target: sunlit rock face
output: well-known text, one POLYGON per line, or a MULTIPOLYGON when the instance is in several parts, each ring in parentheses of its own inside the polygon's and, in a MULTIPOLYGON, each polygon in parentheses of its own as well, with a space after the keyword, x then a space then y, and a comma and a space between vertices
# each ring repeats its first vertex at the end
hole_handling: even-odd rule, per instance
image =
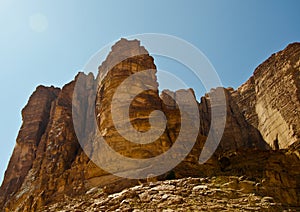
MULTIPOLYGON (((181 119, 182 112, 175 100, 183 98, 183 108, 189 108, 192 102, 196 103, 200 119, 191 119, 191 125, 186 133, 193 134, 193 126, 199 126, 196 142, 188 155, 172 170, 153 179, 149 174, 148 181, 174 178, 230 175, 245 176, 261 181, 265 194, 272 195, 276 201, 286 205, 299 205, 299 132, 300 116, 299 112, 300 60, 300 43, 291 44, 284 50, 273 55, 256 69, 253 76, 237 90, 220 88, 213 89, 197 102, 193 90, 163 91, 159 94, 154 60, 138 40, 129 41, 121 38, 113 47, 106 59, 99 67, 97 76, 79 73, 72 82, 65 85, 62 89, 51 87, 38 86, 22 112, 23 123, 18 136, 15 148, 7 169, 0 191, 0 211, 37 211, 62 200, 69 204, 68 199, 77 197, 96 187, 108 194, 114 193, 146 181, 146 180, 134 180, 118 177, 97 166, 96 162, 98 149, 97 139, 100 135, 113 150, 124 157, 136 159, 149 159, 169 151, 176 142, 185 119, 181 119), (210 97, 224 91, 226 102, 226 124, 222 139, 215 153, 204 165, 197 162, 203 150, 204 145, 210 129, 212 107, 218 107, 218 105, 212 106, 210 97), (125 138, 115 126, 119 123, 123 123, 126 115, 133 130, 145 133, 154 128, 148 136, 152 143, 137 144, 125 138), (74 130, 74 122, 84 120, 95 116, 96 127, 91 123, 84 123, 79 132, 74 130), (151 124, 149 120, 150 114, 157 123, 162 122, 158 114, 152 111, 161 111, 165 116, 165 124, 163 128, 159 125, 151 124), (135 77, 131 85, 120 90, 117 89, 130 77, 135 77), (125 104, 127 98, 133 98, 128 108, 125 104), (80 88, 75 87, 79 80, 83 80, 80 88), (114 102, 114 96, 118 92, 118 101, 114 102), (137 95, 142 88, 146 90, 137 95), (142 73, 137 78, 136 73, 142 73)), ((131 170, 130 166, 119 167, 122 171, 131 170)), ((129 131, 128 126, 122 133, 129 131)), ((217 119, 225 114, 218 114, 217 119)), ((190 139, 186 136, 186 143, 190 139)))
POLYGON ((286 148, 295 142, 300 140, 300 107, 299 103, 300 97, 300 43, 293 43, 286 47, 284 50, 274 54, 263 63, 257 67, 252 77, 237 90, 235 97, 240 109, 247 121, 249 123, 260 131, 264 139, 273 149, 286 148))

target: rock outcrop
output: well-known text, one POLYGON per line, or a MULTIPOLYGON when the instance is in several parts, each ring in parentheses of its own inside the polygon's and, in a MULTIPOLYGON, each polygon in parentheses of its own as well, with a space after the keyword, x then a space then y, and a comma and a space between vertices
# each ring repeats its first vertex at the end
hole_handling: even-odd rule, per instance
POLYGON ((274 149, 279 149, 286 148, 300 139, 300 122, 299 118, 300 112, 299 102, 300 98, 300 43, 289 44, 284 50, 274 54, 259 66, 258 66, 253 75, 246 83, 239 88, 234 96, 241 112, 243 113, 247 122, 260 131, 265 141, 274 149))
POLYGON ((261 185, 261 183, 254 180, 248 179, 244 176, 240 177, 232 176, 221 177, 203 178, 187 178, 146 183, 122 190, 121 192, 109 195, 102 188, 96 187, 89 190, 86 194, 77 197, 73 199, 67 198, 60 202, 44 207, 44 211, 126 211, 132 211, 136 212, 145 211, 168 211, 172 212, 177 211, 275 211, 281 211, 286 208, 271 197, 259 193, 264 189, 261 185))
MULTIPOLYGON (((185 207, 204 209, 211 206, 209 202, 216 197, 217 209, 226 208, 224 195, 233 194, 232 202, 240 203, 239 210, 254 209, 291 207, 300 205, 299 179, 300 175, 300 134, 300 91, 300 43, 291 44, 284 50, 273 55, 255 70, 254 74, 246 83, 236 90, 232 89, 217 88, 212 90, 197 102, 193 90, 163 91, 159 96, 155 62, 138 40, 130 41, 122 39, 113 46, 107 58, 99 68, 98 76, 78 74, 73 81, 61 88, 39 86, 30 98, 22 112, 23 122, 13 154, 0 189, 0 211, 37 211, 41 210, 52 211, 72 207, 79 210, 110 209, 125 208, 131 205, 138 209, 149 209, 160 206, 163 210, 164 202, 185 207), (97 166, 98 157, 107 159, 109 164, 113 164, 110 168, 121 172, 132 171, 130 166, 109 162, 110 155, 97 155, 99 148, 98 137, 103 137, 110 148, 126 158, 139 159, 148 159, 165 153, 173 147, 186 120, 181 118, 181 112, 177 100, 185 96, 182 108, 192 111, 191 103, 196 103, 199 120, 187 116, 191 123, 183 140, 187 144, 193 135, 193 128, 198 127, 195 144, 188 155, 184 155, 182 161, 173 169, 154 178, 149 171, 145 180, 129 179, 115 176, 105 169, 97 166), (210 160, 203 164, 199 164, 198 160, 208 135, 211 123, 211 95, 217 92, 224 92, 226 103, 226 125, 220 144, 210 160), (119 194, 106 196, 147 181, 154 181, 181 177, 227 176, 247 176, 248 180, 231 177, 224 177, 225 181, 216 186, 216 178, 179 180, 165 182, 174 189, 164 189, 164 182, 145 185, 136 189, 136 195, 130 196, 133 188, 119 194), (136 133, 137 143, 132 142, 131 138, 125 136, 132 131, 148 133, 146 138, 136 133), (154 206, 146 207, 143 200, 151 198, 158 199, 154 206), (160 186, 162 191, 157 190, 159 196, 150 188, 160 186), (161 113, 152 111, 162 111, 165 116, 165 122, 161 118, 161 113), (197 195, 198 190, 205 190, 206 194, 197 195), (95 122, 84 122, 96 116, 95 122), (130 87, 125 84, 132 76, 130 87), (79 130, 73 122, 82 124, 79 130), (165 129, 161 127, 160 123, 165 123, 165 129), (75 85, 81 80, 80 88, 75 85), (207 202, 201 206, 202 199, 207 202), (99 190, 105 191, 98 195, 99 190), (110 206, 107 201, 113 202, 110 206), (175 187, 179 189, 176 193, 175 187)), ((144 169, 134 171, 142 173, 144 169)))
MULTIPOLYGON (((225 152, 243 149, 258 149, 265 150, 269 149, 269 145, 265 142, 261 135, 259 131, 248 122, 244 117, 238 105, 238 102, 233 98, 235 91, 231 88, 227 88, 229 89, 224 89, 226 100, 227 111, 226 118, 226 123, 223 135, 220 143, 216 152, 217 154, 221 154, 225 152)), ((205 95, 201 100, 199 107, 202 115, 201 119, 204 126, 202 127, 203 131, 202 134, 207 135, 209 131, 211 113, 209 95, 205 95)), ((210 91, 214 93, 214 90, 210 91)))
POLYGON ((29 174, 34 162, 36 161, 36 154, 38 147, 41 143, 41 139, 46 130, 50 117, 51 106, 53 102, 57 97, 60 91, 61 90, 53 87, 48 88, 43 86, 39 86, 30 98, 28 103, 22 112, 23 123, 19 132, 13 154, 11 158, 1 187, 0 198, 0 206, 9 200, 10 196, 18 191, 23 184, 25 179, 29 174))
MULTIPOLYGON (((131 129, 131 124, 136 131, 143 132, 147 132, 151 127, 149 121, 149 116, 152 111, 157 110, 162 110, 162 102, 159 96, 158 89, 158 85, 156 77, 156 67, 153 59, 144 48, 140 46, 138 41, 128 41, 123 39, 112 47, 112 51, 108 56, 106 60, 99 68, 99 73, 106 73, 104 78, 98 88, 96 103, 97 107, 96 110, 98 126, 101 134, 109 145, 117 152, 127 157, 136 158, 150 158, 161 154, 167 150, 171 145, 171 141, 165 132, 158 140, 153 139, 151 143, 143 145, 131 142, 130 139, 125 139, 119 131, 126 135, 131 129), (134 79, 130 80, 129 86, 120 87, 125 80, 136 73, 140 73, 139 77, 135 74, 134 79), (113 103, 113 95, 119 95, 115 107, 111 107, 113 103), (116 129, 115 125, 121 125, 120 127, 125 129, 122 131, 116 129), (126 104, 129 99, 134 100, 130 104, 126 104), (126 118, 129 124, 124 127, 126 118), (113 121, 112 114, 115 117, 113 121), (125 113, 129 110, 128 115, 125 113), (141 94, 139 91, 143 91, 141 94)), ((148 134, 150 141, 152 135, 148 134)), ((152 118, 157 119, 157 117, 152 118)))

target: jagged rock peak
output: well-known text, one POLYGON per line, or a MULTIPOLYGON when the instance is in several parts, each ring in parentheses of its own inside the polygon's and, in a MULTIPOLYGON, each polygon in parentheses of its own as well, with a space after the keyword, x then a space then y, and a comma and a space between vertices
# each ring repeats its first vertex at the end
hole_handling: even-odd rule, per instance
POLYGON ((265 61, 256 68, 253 74, 254 76, 258 74, 264 74, 265 71, 275 71, 276 73, 276 67, 277 63, 279 63, 283 61, 287 62, 292 60, 295 59, 300 59, 296 57, 299 56, 300 46, 300 42, 295 42, 288 45, 282 50, 278 52, 274 53, 265 61), (275 68, 273 69, 272 70, 272 65, 275 68), (270 66, 268 69, 267 66, 270 66), (284 61, 287 60, 289 61, 284 61))
POLYGON ((118 64, 125 60, 129 60, 130 63, 130 58, 135 60, 136 62, 139 60, 145 60, 145 58, 149 59, 152 61, 153 67, 150 67, 155 69, 156 67, 154 64, 154 60, 149 54, 145 47, 141 45, 139 40, 128 40, 122 37, 119 41, 114 44, 111 48, 111 50, 104 62, 98 67, 99 73, 98 77, 102 80, 111 69, 118 64), (140 59, 138 59, 139 57, 140 55, 140 59))

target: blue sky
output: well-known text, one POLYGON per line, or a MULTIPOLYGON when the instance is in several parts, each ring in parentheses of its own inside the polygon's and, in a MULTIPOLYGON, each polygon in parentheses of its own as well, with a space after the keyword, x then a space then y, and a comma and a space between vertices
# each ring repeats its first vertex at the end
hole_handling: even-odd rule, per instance
MULTIPOLYGON (((14 145, 17 134, 21 124, 21 110, 25 105, 29 97, 39 84, 60 86, 72 80, 78 71, 84 66, 88 59, 104 45, 125 36, 141 33, 164 33, 177 36, 190 42, 202 51, 209 59, 214 66, 224 86, 237 87, 247 80, 257 66, 273 53, 284 48, 287 44, 300 40, 300 15, 299 11, 300 1, 294 0, 277 1, 273 0, 262 0, 242 1, 238 0, 218 1, 161 1, 157 0, 147 1, 67 1, 34 1, 0 0, 0 42, 1 80, 0 87, 2 91, 0 109, 1 118, 0 127, 0 181, 1 181, 14 145)), ((163 59, 156 58, 158 68, 167 69, 171 67, 176 69, 176 64, 171 64, 163 59)))

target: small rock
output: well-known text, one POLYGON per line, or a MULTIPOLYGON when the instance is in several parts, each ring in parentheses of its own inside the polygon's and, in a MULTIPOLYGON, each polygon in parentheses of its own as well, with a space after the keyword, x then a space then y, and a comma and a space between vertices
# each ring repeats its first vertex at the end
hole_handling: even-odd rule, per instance
POLYGON ((169 197, 168 202, 170 204, 179 204, 183 202, 183 198, 179 196, 174 196, 170 198, 169 197))
POLYGON ((166 212, 174 212, 174 210, 172 209, 164 209, 161 211, 166 212))
POLYGON ((194 187, 193 186, 193 191, 205 190, 209 188, 208 187, 207 185, 199 185, 194 187))
POLYGON ((160 198, 163 200, 164 200, 168 199, 170 195, 166 194, 165 194, 160 198))
POLYGON ((125 204, 129 204, 129 200, 128 199, 124 199, 120 204, 121 205, 125 204))
POLYGON ((240 191, 244 193, 252 193, 255 189, 255 182, 250 181, 246 180, 242 181, 239 183, 239 185, 241 189, 240 191))
POLYGON ((232 182, 224 183, 221 187, 229 188, 237 190, 239 188, 238 183, 239 182, 234 181, 230 181, 232 182))
POLYGON ((149 194, 147 193, 149 192, 145 192, 141 194, 140 193, 139 197, 142 202, 150 202, 151 199, 149 198, 151 198, 149 194))
POLYGON ((86 194, 90 194, 94 193, 98 191, 98 189, 99 188, 95 187, 93 188, 92 188, 86 192, 86 194))
POLYGON ((261 203, 274 203, 274 201, 273 197, 264 197, 261 199, 261 203))
POLYGON ((175 186, 173 185, 159 185, 153 188, 152 189, 152 190, 163 191, 168 191, 169 190, 170 191, 175 189, 175 186))

